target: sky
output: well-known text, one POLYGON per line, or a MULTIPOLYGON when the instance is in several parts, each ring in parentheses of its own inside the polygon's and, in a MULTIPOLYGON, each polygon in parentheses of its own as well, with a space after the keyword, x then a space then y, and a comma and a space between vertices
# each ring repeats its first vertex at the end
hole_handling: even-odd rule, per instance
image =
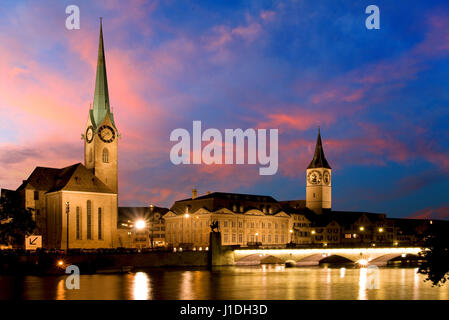
POLYGON ((197 187, 199 195, 215 191, 271 195, 279 200, 305 199, 306 168, 312 158, 319 125, 327 159, 332 167, 332 209, 388 213, 390 217, 449 218, 449 3, 445 1, 311 1, 307 0, 285 1, 73 1, 2 1, 0 5, 0 188, 16 189, 36 166, 63 167, 83 161, 83 142, 80 135, 85 131, 89 107, 93 100, 100 17, 102 16, 110 101, 119 133, 119 205, 126 206, 156 205, 169 207, 176 200, 191 197, 191 190, 197 187), (203 128, 232 129, 262 128, 279 130, 279 169, 274 176, 259 176, 259 165, 173 165, 170 161, 170 133, 177 128, 184 128, 191 132, 193 120, 201 120, 203 128), (380 30, 367 30, 365 8, 372 3, 380 7, 380 30), (69 30, 65 28, 66 7, 73 4, 80 8, 80 30, 69 30))

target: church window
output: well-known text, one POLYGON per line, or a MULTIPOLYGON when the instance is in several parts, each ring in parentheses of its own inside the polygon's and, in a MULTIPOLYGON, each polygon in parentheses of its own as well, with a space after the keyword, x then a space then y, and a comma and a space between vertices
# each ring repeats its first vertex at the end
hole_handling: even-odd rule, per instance
POLYGON ((90 240, 92 239, 92 209, 91 200, 88 200, 87 203, 87 239, 90 240))
POLYGON ((98 208, 98 239, 100 240, 104 239, 102 237, 102 208, 98 208))
POLYGON ((108 163, 109 161, 109 154, 108 149, 104 148, 106 149, 103 149, 102 155, 102 159, 103 163, 108 163))
POLYGON ((76 208, 76 239, 79 240, 81 239, 81 215, 80 208, 78 205, 76 208))

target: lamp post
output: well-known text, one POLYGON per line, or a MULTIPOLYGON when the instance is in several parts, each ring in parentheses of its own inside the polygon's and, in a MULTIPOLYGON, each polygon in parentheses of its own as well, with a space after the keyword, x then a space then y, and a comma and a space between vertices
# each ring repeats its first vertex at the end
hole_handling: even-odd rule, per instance
POLYGON ((150 205, 151 219, 151 226, 150 224, 151 232, 151 249, 153 249, 154 237, 154 207, 151 203, 150 205))
POLYGON ((290 236, 290 243, 293 243, 293 229, 291 229, 289 230, 290 236))
POLYGON ((67 248, 66 250, 68 254, 69 246, 69 217, 70 205, 69 201, 66 201, 66 207, 67 223, 67 248))

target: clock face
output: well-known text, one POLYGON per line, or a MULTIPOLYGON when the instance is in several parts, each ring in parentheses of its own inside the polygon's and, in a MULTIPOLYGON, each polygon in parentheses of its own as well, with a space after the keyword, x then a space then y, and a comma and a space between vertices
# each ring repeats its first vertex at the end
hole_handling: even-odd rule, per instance
POLYGON ((330 183, 330 175, 329 171, 326 170, 323 174, 323 180, 326 185, 329 185, 330 183))
POLYGON ((319 171, 315 170, 314 170, 309 173, 307 179, 308 177, 308 182, 311 184, 319 184, 321 181, 321 173, 319 171))
POLYGON ((86 131, 86 140, 88 143, 92 142, 94 134, 93 127, 91 126, 89 126, 86 131))
POLYGON ((101 140, 106 143, 110 143, 114 141, 115 137, 115 131, 110 126, 104 125, 105 126, 101 126, 98 131, 98 134, 101 140))

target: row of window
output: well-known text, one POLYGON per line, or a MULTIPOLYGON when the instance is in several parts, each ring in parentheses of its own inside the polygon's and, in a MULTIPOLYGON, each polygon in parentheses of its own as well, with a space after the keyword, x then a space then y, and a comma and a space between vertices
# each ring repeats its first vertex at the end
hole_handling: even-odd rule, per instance
MULTIPOLYGON (((273 236, 269 234, 270 235, 263 235, 259 236, 251 235, 247 235, 247 242, 252 242, 273 243, 279 243, 279 239, 283 244, 285 241, 285 237, 284 235, 278 236, 280 235, 275 235, 273 236), (274 240, 274 242, 271 241, 274 240)), ((237 241, 237 234, 233 233, 230 240, 228 233, 224 233, 226 234, 223 234, 223 243, 239 243, 243 243, 243 235, 242 233, 238 234, 238 242, 237 241)))
MULTIPOLYGON (((92 204, 91 200, 87 200, 86 207, 86 240, 93 240, 93 223, 92 204)), ((81 241, 82 237, 82 213, 81 209, 78 205, 76 208, 76 239, 81 241)), ((103 214, 102 209, 103 208, 99 207, 97 213, 98 240, 103 240, 103 214)))

